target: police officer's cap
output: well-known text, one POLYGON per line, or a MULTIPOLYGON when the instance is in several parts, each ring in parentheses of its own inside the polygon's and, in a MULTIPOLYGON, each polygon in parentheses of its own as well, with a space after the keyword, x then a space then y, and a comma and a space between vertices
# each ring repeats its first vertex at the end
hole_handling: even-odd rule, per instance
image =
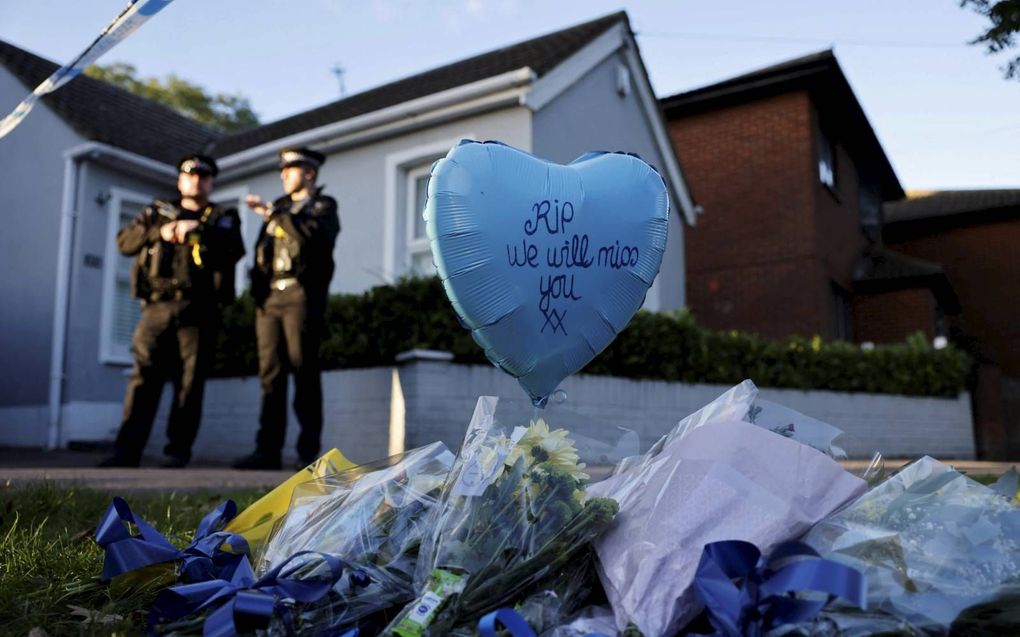
POLYGON ((193 154, 181 159, 177 166, 179 173, 195 174, 211 176, 216 176, 218 173, 218 168, 214 159, 205 155, 197 154, 193 154))
POLYGON ((283 149, 280 153, 280 169, 300 165, 318 170, 326 159, 325 155, 307 148, 301 147, 297 148, 289 148, 283 149))

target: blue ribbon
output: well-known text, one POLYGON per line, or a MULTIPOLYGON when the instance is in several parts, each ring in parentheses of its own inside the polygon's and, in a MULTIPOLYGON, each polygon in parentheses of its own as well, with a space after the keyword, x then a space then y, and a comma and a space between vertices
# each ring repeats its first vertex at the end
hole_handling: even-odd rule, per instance
POLYGON ((501 608, 484 616, 479 620, 478 629, 482 637, 497 637, 498 624, 508 631, 512 637, 536 637, 535 633, 520 614, 510 608, 501 608))
MULTIPOLYGON (((303 551, 296 553, 256 581, 249 562, 246 558, 239 563, 229 581, 221 579, 174 586, 159 593, 152 605, 149 616, 150 633, 154 634, 155 624, 181 618, 215 608, 205 621, 203 628, 203 637, 235 637, 240 632, 267 628, 280 599, 291 599, 297 602, 312 603, 324 597, 350 566, 338 557, 313 551, 303 551), (323 560, 329 569, 329 577, 312 580, 297 579, 292 576, 308 562, 291 563, 304 556, 312 556, 323 560)), ((370 580, 363 571, 355 570, 351 574, 351 583, 355 586, 366 586, 370 580)))
POLYGON ((124 499, 115 497, 97 526, 95 541, 105 552, 102 581, 108 581, 114 577, 144 567, 162 563, 181 561, 180 580, 187 582, 195 582, 218 578, 230 578, 240 562, 250 551, 244 536, 221 531, 237 512, 236 504, 229 499, 204 517, 198 526, 192 544, 180 551, 161 534, 132 512, 124 499), (127 524, 133 524, 140 532, 132 536, 127 524))
MULTIPOLYGON (((535 633, 522 616, 513 609, 504 607, 485 615, 479 620, 478 629, 481 637, 496 637, 500 626, 505 630, 510 633, 511 637, 536 637, 535 633)), ((600 633, 590 633, 584 637, 608 637, 600 633)))
POLYGON ((706 608, 708 618, 717 634, 726 637, 757 637, 779 626, 806 621, 812 618, 838 595, 863 609, 866 605, 866 580, 862 573, 846 565, 823 559, 807 545, 799 542, 788 542, 777 547, 766 560, 755 545, 744 541, 732 540, 712 543, 705 546, 693 583, 695 596, 706 608), (827 599, 807 599, 795 597, 794 592, 813 591, 827 594, 827 599))

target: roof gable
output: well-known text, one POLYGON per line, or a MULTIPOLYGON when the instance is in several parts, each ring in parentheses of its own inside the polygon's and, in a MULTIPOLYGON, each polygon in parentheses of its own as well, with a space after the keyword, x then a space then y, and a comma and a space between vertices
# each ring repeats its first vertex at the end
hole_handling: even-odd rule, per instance
POLYGON ((895 200, 904 196, 903 189, 887 156, 832 50, 825 50, 746 73, 714 84, 662 98, 660 102, 668 120, 798 90, 808 91, 824 119, 830 123, 859 165, 870 167, 874 173, 872 178, 880 184, 883 200, 895 200))
POLYGON ((919 222, 926 222, 937 218, 942 219, 952 218, 957 222, 965 223, 976 220, 979 216, 996 213, 1020 213, 1020 189, 974 189, 970 190, 951 190, 928 192, 921 194, 913 194, 901 200, 887 203, 883 206, 885 224, 919 222))

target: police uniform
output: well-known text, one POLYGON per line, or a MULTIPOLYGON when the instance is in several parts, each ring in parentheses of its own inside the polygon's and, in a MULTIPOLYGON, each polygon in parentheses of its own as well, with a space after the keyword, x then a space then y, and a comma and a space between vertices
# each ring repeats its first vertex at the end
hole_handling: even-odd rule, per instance
MULTIPOLYGON (((196 211, 183 208, 180 199, 174 201, 155 200, 117 234, 117 245, 122 254, 135 257, 132 270, 132 291, 141 300, 142 312, 132 338, 132 350, 135 360, 124 403, 123 416, 113 456, 103 462, 102 466, 137 466, 148 438, 165 380, 172 380, 174 392, 167 428, 166 466, 184 466, 188 462, 200 422, 204 385, 215 347, 221 304, 234 298, 234 267, 245 251, 237 211, 210 204, 196 211), (183 244, 165 242, 159 232, 163 225, 178 220, 196 220, 199 224, 183 244)), ((215 162, 209 157, 196 155, 185 158, 178 165, 179 172, 216 176, 218 171, 215 162)))
MULTIPOLYGON (((252 292, 256 305, 256 330, 262 399, 255 453, 236 462, 235 468, 268 469, 279 468, 287 420, 287 374, 293 372, 295 388, 293 407, 301 428, 296 447, 300 463, 309 463, 318 456, 323 419, 319 350, 330 281, 334 271, 333 251, 340 227, 336 201, 318 187, 310 197, 295 201, 287 195, 272 202, 255 245, 255 263, 251 272, 252 292)), ((318 169, 326 160, 322 154, 304 148, 281 151, 281 168, 298 165, 318 169)))

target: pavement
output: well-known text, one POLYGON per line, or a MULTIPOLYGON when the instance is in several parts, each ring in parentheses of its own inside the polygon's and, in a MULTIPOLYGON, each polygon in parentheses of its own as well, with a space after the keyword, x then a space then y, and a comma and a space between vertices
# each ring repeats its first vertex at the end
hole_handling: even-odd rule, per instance
POLYGON ((229 468, 229 459, 219 463, 197 462, 182 469, 166 469, 158 467, 162 458, 143 458, 142 468, 96 468, 96 464, 111 452, 107 449, 67 450, 52 451, 0 448, 0 485, 17 488, 35 482, 49 481, 61 485, 74 485, 107 492, 222 490, 275 487, 293 475, 294 471, 242 471, 229 468))
MULTIPOLYGON (((16 488, 35 482, 48 481, 63 485, 74 485, 107 492, 131 492, 156 490, 183 491, 212 489, 225 490, 248 488, 271 488, 281 483, 292 475, 293 471, 241 471, 230 468, 226 459, 220 464, 197 462, 184 469, 164 469, 159 467, 160 458, 145 458, 141 468, 96 468, 95 464, 110 452, 102 449, 67 450, 52 451, 0 448, 0 485, 16 488)), ((960 472, 976 475, 1000 475, 1019 462, 997 462, 966 460, 946 460, 960 472)), ((868 466, 868 460, 849 460, 841 463, 850 470, 859 472, 868 466)), ((885 459, 885 469, 894 469, 912 461, 908 459, 885 459)))

